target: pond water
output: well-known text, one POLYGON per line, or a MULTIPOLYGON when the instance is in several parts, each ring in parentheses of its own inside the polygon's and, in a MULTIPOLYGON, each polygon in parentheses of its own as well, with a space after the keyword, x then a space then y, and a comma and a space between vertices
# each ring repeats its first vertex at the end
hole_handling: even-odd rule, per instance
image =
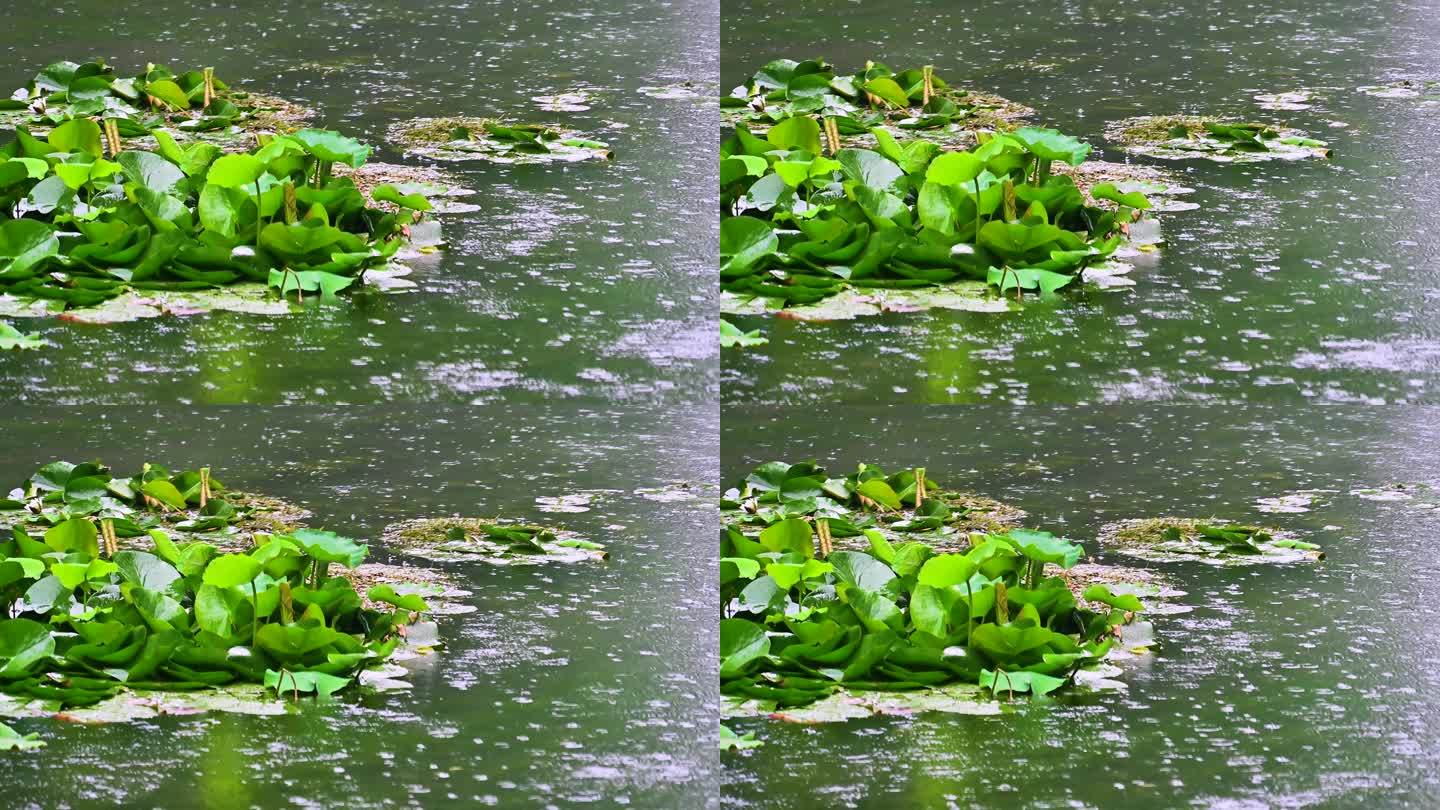
MULTIPOLYGON (((1440 390, 1440 227, 1440 198, 1430 182, 1440 121, 1440 100, 1381 98, 1356 92, 1358 86, 1440 78, 1440 58, 1433 47, 1440 25, 1432 3, 1390 0, 1249 3, 1226 0, 1197 4, 1144 0, 1094 3, 1036 2, 1017 12, 1013 4, 990 0, 967 3, 963 12, 945 2, 804 4, 790 10, 751 0, 724 0, 721 76, 727 90, 771 58, 821 56, 848 70, 873 57, 896 68, 934 64, 939 75, 1004 95, 1038 109, 1037 120, 1100 146, 1105 123, 1139 114, 1197 113, 1270 118, 1331 142, 1333 160, 1230 165, 1198 161, 1153 163, 1178 171, 1200 209, 1162 216, 1166 242, 1155 265, 1138 269, 1131 290, 1062 294, 1055 302, 1030 301, 1021 312, 892 314, 849 322, 809 323, 753 317, 731 319, 745 329, 763 328, 770 345, 723 355, 722 383, 727 403, 928 402, 1321 401, 1379 403, 1434 401, 1440 390), (1313 109, 1289 112, 1261 111, 1252 96, 1301 89, 1317 93, 1313 109)), ((1097 156, 1125 160, 1112 146, 1097 156)))
MULTIPOLYGON (((115 14, 113 4, 89 0, 9 3, 0 87, 18 87, 51 61, 97 56, 131 76, 150 61, 181 66, 213 65, 221 78, 314 107, 319 125, 338 127, 379 148, 389 122, 422 116, 487 115, 565 123, 612 144, 615 161, 543 166, 447 165, 475 195, 478 213, 444 217, 448 251, 417 269, 418 292, 319 306, 298 317, 266 318, 230 314, 150 320, 103 328, 26 321, 60 348, 0 355, 0 396, 72 403, 351 403, 441 399, 459 402, 533 402, 552 397, 672 403, 714 397, 718 387, 713 323, 717 224, 714 218, 716 113, 713 103, 689 99, 652 100, 635 89, 695 79, 713 93, 719 11, 711 0, 676 2, 509 3, 461 0, 439 3, 394 3, 352 0, 245 3, 243 14, 224 4, 187 4, 115 14), (552 114, 530 99, 590 87, 598 98, 589 111, 552 114)), ((384 148, 373 159, 397 161, 400 155, 384 148)))
POLYGON ((1299 409, 1279 404, 1219 408, 1188 403, 1014 408, 1008 405, 851 407, 795 414, 756 408, 727 407, 722 438, 722 479, 733 486, 758 462, 817 458, 836 473, 870 461, 892 469, 923 465, 935 481, 1009 501, 1030 512, 1027 524, 1071 537, 1099 561, 1156 569, 1189 595, 1176 600, 1194 612, 1154 618, 1158 642, 1153 654, 1121 675, 1127 691, 1017 702, 997 718, 936 714, 812 726, 753 720, 726 722, 739 732, 756 731, 765 747, 724 757, 724 806, 737 808, 1196 807, 1236 810, 1308 807, 1434 807, 1440 800, 1440 709, 1434 699, 1440 650, 1440 567, 1432 548, 1440 511, 1440 489, 1405 500, 1373 500, 1350 492, 1395 483, 1440 485, 1440 412, 1432 408, 1379 409, 1348 405, 1299 409), (1153 564, 1096 552, 1095 532, 1108 521, 1164 515, 1230 518, 1290 529, 1323 546, 1329 557, 1319 564, 1222 569, 1196 563, 1153 564), (1308 512, 1266 513, 1257 499, 1328 489, 1308 512))
MULTIPOLYGON (((713 412, 573 407, 563 404, 488 415, 478 428, 473 409, 428 406, 137 408, 42 410, 39 418, 0 430, 0 478, 6 490, 49 459, 99 457, 120 469, 133 469, 148 458, 179 468, 209 463, 227 486, 289 496, 315 513, 309 524, 368 541, 398 519, 455 514, 503 516, 563 525, 610 548, 608 563, 506 568, 458 563, 435 565, 474 595, 460 600, 478 611, 439 619, 445 650, 413 667, 409 693, 346 693, 325 704, 303 699, 297 714, 275 718, 217 714, 85 727, 42 719, 12 721, 18 730, 39 732, 47 748, 6 758, 6 807, 570 807, 574 806, 701 807, 716 797, 714 628, 713 489, 686 500, 662 501, 632 494, 634 489, 716 480, 713 412), (537 508, 535 498, 592 489, 610 490, 587 513, 549 514, 537 508)), ((372 561, 401 561, 372 546, 372 561)))

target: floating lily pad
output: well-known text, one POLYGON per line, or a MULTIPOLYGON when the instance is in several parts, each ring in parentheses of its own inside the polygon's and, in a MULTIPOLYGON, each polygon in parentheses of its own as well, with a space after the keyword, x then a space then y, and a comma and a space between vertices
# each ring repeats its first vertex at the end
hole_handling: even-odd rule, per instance
POLYGON ((1380 98, 1395 99, 1405 99, 1418 98, 1423 95, 1427 98, 1440 98, 1436 95, 1440 88, 1440 81, 1420 81, 1405 79, 1396 81, 1383 85, 1369 85, 1357 87, 1357 91, 1363 94, 1380 98))
MULTIPOLYGON (((1084 594, 1092 585, 1103 585, 1108 593, 1114 596, 1132 595, 1142 600, 1144 608, 1143 615, 1149 617, 1184 614, 1192 611, 1194 607, 1173 601, 1187 595, 1185 591, 1176 589, 1162 573, 1149 569, 1086 562, 1080 563, 1058 574, 1064 579, 1075 597, 1083 602, 1090 602, 1084 594)), ((1100 603, 1091 603, 1098 608, 1100 603)))
POLYGON ((1301 90, 1286 92, 1254 95, 1254 99, 1262 109, 1285 111, 1296 111, 1310 109, 1315 96, 1309 91, 1301 90))
POLYGON ((692 82, 686 81, 672 84, 659 86, 642 86, 637 88, 637 92, 647 97, 661 100, 708 99, 713 97, 706 93, 702 87, 692 82))
POLYGON ((743 734, 738 734, 722 724, 719 728, 720 735, 719 746, 720 751, 733 750, 746 750, 764 746, 763 741, 755 739, 755 732, 750 732, 743 734))
POLYGON ((410 153, 441 161, 460 161, 475 160, 512 164, 608 160, 614 155, 607 144, 584 137, 581 133, 553 125, 507 122, 494 119, 453 117, 449 118, 424 118, 398 123, 389 129, 389 138, 410 153))
MULTIPOLYGON (((393 185, 399 195, 421 194, 431 203, 430 213, 438 214, 465 213, 480 209, 476 205, 459 202, 459 198, 472 197, 477 194, 476 190, 465 187, 461 181, 446 172, 434 167, 414 166, 381 162, 368 162, 357 169, 341 164, 335 170, 336 176, 351 178, 359 190, 368 197, 378 185, 393 185)), ((389 210, 394 210, 394 204, 380 203, 389 210)))
POLYGON ((577 90, 553 95, 545 95, 532 97, 532 101, 542 110, 553 112, 579 112, 591 109, 592 96, 584 90, 577 90))
POLYGON ((1122 145, 1130 153, 1165 159, 1204 159, 1220 162, 1249 162, 1329 157, 1330 150, 1324 142, 1307 137, 1300 131, 1266 123, 1255 123, 1200 116, 1145 116, 1117 121, 1107 126, 1105 133, 1107 138, 1122 145))
POLYGON ((1258 511, 1268 513, 1300 513, 1309 512, 1312 507, 1324 501, 1326 495, 1334 491, 1324 490, 1309 490, 1296 492, 1274 497, 1262 497, 1256 499, 1256 507, 1258 511))
MULTIPOLYGON (((365 602, 367 607, 380 608, 368 595, 372 588, 378 585, 388 585, 398 596, 415 595, 424 599, 428 607, 427 614, 434 616, 461 615, 474 612, 478 609, 461 601, 473 593, 456 586, 452 577, 444 571, 413 565, 394 565, 368 562, 347 572, 347 576, 355 585, 357 592, 366 593, 365 602)), ((386 675, 391 678, 404 677, 402 672, 386 675)))
POLYGON ((1013 302, 999 296, 985 283, 977 281, 960 281, 937 286, 917 289, 847 288, 814 304, 794 305, 781 308, 782 301, 758 296, 748 296, 727 292, 721 293, 721 313, 737 315, 760 314, 776 314, 789 319, 807 321, 847 320, 890 312, 915 312, 931 309, 946 309, 975 312, 1005 312, 1017 307, 1013 302))
POLYGON ((1408 507, 1416 509, 1433 509, 1440 508, 1440 489, 1431 484, 1420 482, 1411 483, 1392 483, 1381 487, 1365 488, 1355 488, 1350 491, 1351 495, 1365 500, 1396 503, 1405 503, 1408 507))
POLYGON ((1316 545, 1297 539, 1293 534, 1276 529, 1189 518, 1152 518, 1128 520, 1107 524, 1099 532, 1098 540, 1118 553, 1154 561, 1167 562, 1193 560, 1218 565, 1239 565, 1304 562, 1324 559, 1324 553, 1316 545))
POLYGON ((720 342, 721 348, 746 348, 769 344, 769 339, 763 336, 759 329, 747 331, 741 329, 723 318, 720 322, 720 342))
POLYGON ((21 734, 6 724, 0 723, 0 751, 25 751, 44 747, 47 743, 39 738, 39 733, 21 734))
POLYGON ((450 517, 444 518, 408 520, 388 526, 382 534, 382 541, 397 552, 436 561, 462 561, 501 565, 532 565, 550 563, 569 563, 605 560, 609 556, 603 546, 583 539, 574 533, 542 526, 493 519, 450 517))
POLYGON ((973 684, 954 683, 930 688, 900 691, 850 690, 842 688, 827 697, 802 707, 778 708, 771 702, 727 696, 722 696, 722 717, 726 719, 752 717, 764 717, 785 722, 804 724, 819 724, 870 718, 878 715, 908 716, 926 712, 937 712, 984 716, 994 716, 1002 713, 1001 703, 990 698, 987 691, 973 684))
POLYGON ((634 489, 631 493, 647 500, 662 502, 683 502, 696 501, 709 494, 713 494, 713 486, 684 482, 677 482, 657 487, 644 487, 634 489))
POLYGON ((15 350, 31 350, 43 348, 51 343, 38 334, 29 334, 21 332, 8 323, 0 322, 0 351, 15 350))
POLYGON ((590 511, 591 505, 599 498, 599 494, 594 492, 577 492, 556 496, 536 496, 535 501, 539 511, 555 513, 581 513, 590 511))
POLYGON ((272 288, 256 283, 234 285, 212 291, 132 291, 108 300, 97 306, 67 310, 60 314, 60 319, 70 322, 88 324, 110 324, 164 316, 180 317, 222 311, 269 316, 287 315, 299 309, 292 302, 280 299, 272 288))

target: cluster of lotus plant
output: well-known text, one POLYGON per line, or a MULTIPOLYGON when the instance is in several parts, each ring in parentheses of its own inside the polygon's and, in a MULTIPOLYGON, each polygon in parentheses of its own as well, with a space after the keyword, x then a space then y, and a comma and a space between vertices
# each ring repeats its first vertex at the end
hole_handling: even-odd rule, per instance
POLYGON ((849 476, 832 477, 814 463, 770 463, 759 468, 723 503, 727 518, 721 539, 721 611, 720 674, 723 693, 793 707, 813 702, 840 690, 915 689, 957 682, 973 683, 999 694, 1045 694, 1067 686, 1079 670, 1101 664, 1119 628, 1144 607, 1133 594, 1114 594, 1104 585, 1089 585, 1078 600, 1065 579, 1048 572, 1073 567, 1081 557, 1082 547, 1049 533, 1017 529, 958 538, 964 550, 941 552, 928 543, 901 539, 914 531, 944 537, 951 515, 944 493, 920 469, 891 474, 867 464, 849 476), (865 551, 835 547, 864 543, 865 551))
POLYGON ((46 66, 24 87, 17 89, 10 98, 0 100, 0 111, 20 112, 32 126, 57 126, 72 118, 98 117, 124 137, 143 137, 153 129, 173 124, 185 132, 207 132, 222 129, 254 116, 257 106, 252 95, 233 90, 209 68, 176 73, 167 67, 149 64, 143 72, 133 77, 120 77, 113 68, 99 60, 82 63, 63 61, 46 66))
POLYGON ((92 306, 130 290, 203 290, 246 281, 266 283, 282 292, 317 291, 327 296, 358 281, 367 269, 384 265, 402 246, 407 226, 430 205, 423 196, 381 184, 367 198, 350 178, 332 176, 335 163, 358 167, 366 161, 370 148, 336 132, 312 129, 261 138, 263 145, 247 153, 225 154, 213 144, 197 140, 182 148, 164 129, 153 130, 157 151, 123 150, 90 118, 73 118, 58 125, 42 140, 20 126, 15 139, 0 150, 0 290, 18 297, 61 300, 68 306, 92 306), (393 204, 387 211, 376 206, 380 201, 393 204))
POLYGON ((1090 146, 1055 130, 1027 127, 1004 133, 980 133, 980 143, 969 151, 946 151, 921 138, 899 143, 885 127, 874 127, 875 149, 845 148, 811 116, 795 116, 772 126, 762 140, 740 124, 721 147, 721 284, 726 292, 799 304, 813 303, 847 288, 918 288, 967 279, 985 281, 1005 291, 1037 290, 1046 295, 1073 282, 1086 267, 1105 261, 1123 242, 1128 224, 1151 204, 1143 194, 1101 182, 1088 189, 1090 201, 1069 175, 1055 171, 1058 165, 1078 166, 1088 157, 1090 146))
POLYGON ((829 121, 842 135, 863 135, 875 126, 890 123, 905 129, 920 130, 945 126, 969 116, 983 97, 963 89, 951 87, 929 67, 893 71, 888 65, 872 62, 853 75, 837 75, 834 66, 821 59, 795 60, 778 58, 758 70, 748 82, 720 99, 729 120, 772 124, 798 116, 819 116, 829 121))
POLYGON ((408 625, 429 609, 423 599, 382 584, 368 590, 369 603, 391 609, 368 608, 348 576, 332 574, 332 564, 354 570, 366 558, 367 547, 330 532, 305 529, 237 533, 235 524, 248 516, 206 469, 174 473, 151 463, 134 476, 118 477, 100 463, 56 463, 44 466, 0 504, 0 521, 11 523, 11 538, 0 545, 0 692, 19 698, 58 702, 62 706, 90 706, 125 690, 194 690, 238 682, 263 684, 285 694, 328 694, 352 684, 360 671, 384 661, 402 642, 408 625), (205 537, 232 547, 240 533, 248 546, 228 553, 205 537))

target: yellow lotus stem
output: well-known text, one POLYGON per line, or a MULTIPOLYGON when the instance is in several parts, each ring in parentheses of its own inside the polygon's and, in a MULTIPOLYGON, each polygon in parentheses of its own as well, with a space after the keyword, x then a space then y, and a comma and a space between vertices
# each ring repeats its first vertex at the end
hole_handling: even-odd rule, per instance
POLYGON ((114 528, 113 519, 105 518, 100 521, 100 533, 103 543, 103 548, 107 556, 113 557, 118 550, 118 539, 114 528))
POLYGON ((200 477, 200 481, 199 504, 201 508, 205 507, 210 499, 211 495, 210 486, 210 472, 208 467, 200 469, 199 473, 200 477))
POLYGON ((833 550, 833 540, 830 531, 828 519, 817 519, 815 523, 816 533, 819 540, 820 549, 822 558, 827 557, 833 550))
POLYGON ((918 510, 926 497, 925 472, 925 468, 915 468, 915 509, 918 510))
POLYGON ((204 107, 208 108, 215 97, 214 82, 214 67, 206 67, 203 72, 204 76, 204 107))
POLYGON ((841 147, 837 121, 832 117, 825 117, 823 127, 826 138, 829 155, 833 156, 841 147))
POLYGON ((923 76, 922 105, 928 105, 933 95, 933 66, 923 66, 923 76))
POLYGON ((106 141, 112 158, 121 151, 122 147, 120 136, 118 130, 118 125, 115 119, 103 119, 103 129, 106 141))

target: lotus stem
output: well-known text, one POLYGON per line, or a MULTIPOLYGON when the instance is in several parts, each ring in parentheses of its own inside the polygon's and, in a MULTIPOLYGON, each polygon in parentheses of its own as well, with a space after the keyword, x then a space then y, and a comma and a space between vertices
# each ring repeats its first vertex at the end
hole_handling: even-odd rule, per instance
POLYGON ((825 518, 820 518, 815 521, 816 534, 819 541, 819 545, 822 558, 828 557, 833 550, 833 540, 829 526, 829 520, 825 518))
POLYGON ((829 154, 832 157, 838 152, 841 147, 837 121, 832 117, 826 117, 824 120, 824 131, 826 138, 829 154))
POLYGON ((928 105, 933 95, 933 66, 928 65, 923 67, 923 76, 922 105, 928 105))
POLYGON ((967 606, 966 637, 966 647, 969 648, 971 644, 972 634, 973 611, 974 607, 973 595, 973 587, 970 577, 966 581, 966 586, 969 598, 967 606))
POLYGON ((1006 222, 1013 222, 1018 218, 1017 203, 1014 184, 1013 180, 1007 177, 1003 186, 1003 198, 1004 208, 1003 215, 1006 222))
POLYGON ((100 532, 104 546, 104 550, 107 556, 112 557, 118 552, 118 539, 114 527, 113 519, 109 518, 105 518, 100 521, 100 532))
POLYGON ((1052 160, 1046 159, 1038 159, 1037 166, 1037 185, 1042 185, 1049 179, 1052 160))
MULTIPOLYGON (((1009 693, 1007 701, 1013 701, 1014 697, 1013 681, 1008 673, 1001 669, 997 668, 995 672, 997 680, 1000 676, 1004 676, 1006 684, 1006 689, 1009 693)), ((992 688, 992 693, 997 691, 992 688)))
POLYGON ((1009 616, 1008 597, 1006 587, 1003 582, 996 582, 993 586, 995 590, 995 607, 998 624, 1008 624, 1010 620, 1009 616))
POLYGON ((255 181, 255 200, 257 208, 256 238, 255 245, 257 252, 260 250, 260 233, 262 229, 263 211, 262 194, 258 176, 255 181))
POLYGON ((110 152, 112 158, 120 152, 122 148, 121 140, 118 131, 118 125, 114 118, 103 119, 103 125, 104 133, 110 152))
POLYGON ((281 620, 283 624, 292 624, 294 619, 293 596, 290 583, 286 580, 279 583, 280 595, 281 620))
POLYGON ((981 193, 979 175, 974 178, 975 190, 975 205, 976 209, 974 242, 978 246, 980 232, 982 225, 981 200, 980 195, 981 193))
POLYGON ((298 219, 298 206, 295 187, 293 181, 287 180, 284 187, 285 221, 289 224, 294 224, 298 219))
POLYGON ((214 67, 207 67, 203 69, 204 81, 204 107, 208 109, 215 97, 214 80, 214 67))
POLYGON ((210 471, 208 467, 203 467, 199 470, 200 480, 199 505, 203 509, 207 504, 211 497, 210 482, 210 471))
POLYGON ((917 510, 921 507, 926 496, 926 485, 925 478, 926 472, 925 468, 916 468, 914 472, 915 478, 915 509, 917 510))

